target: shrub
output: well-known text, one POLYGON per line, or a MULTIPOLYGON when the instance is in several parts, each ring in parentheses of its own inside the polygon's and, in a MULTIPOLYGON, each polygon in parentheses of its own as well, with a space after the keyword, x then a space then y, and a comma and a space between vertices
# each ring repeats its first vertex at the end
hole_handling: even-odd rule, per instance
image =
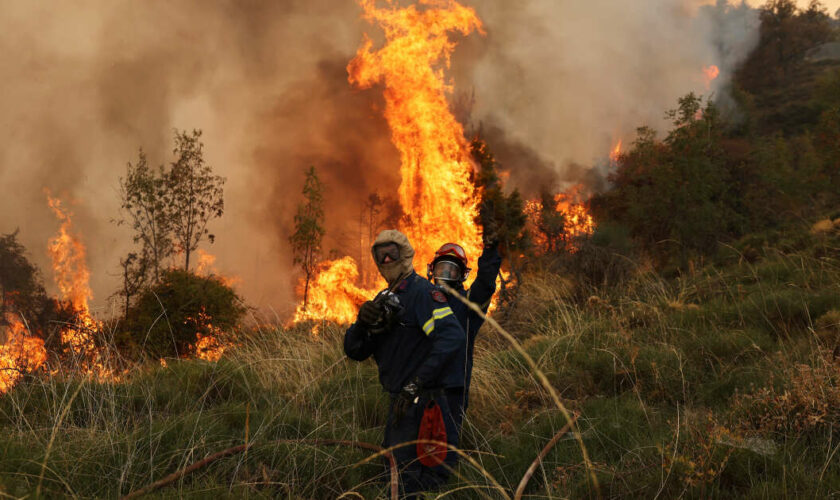
POLYGON ((782 387, 767 386, 735 397, 732 412, 733 420, 745 431, 753 430, 761 432, 782 433, 798 437, 822 429, 836 428, 840 423, 840 366, 830 351, 820 349, 813 364, 795 364, 786 368, 782 377, 786 382, 782 387))
POLYGON ((214 276, 205 277, 175 269, 164 272, 159 283, 141 293, 135 305, 128 310, 124 327, 117 339, 122 346, 154 357, 183 356, 193 353, 199 336, 216 336, 221 332, 235 327, 246 310, 236 293, 219 278, 214 276))

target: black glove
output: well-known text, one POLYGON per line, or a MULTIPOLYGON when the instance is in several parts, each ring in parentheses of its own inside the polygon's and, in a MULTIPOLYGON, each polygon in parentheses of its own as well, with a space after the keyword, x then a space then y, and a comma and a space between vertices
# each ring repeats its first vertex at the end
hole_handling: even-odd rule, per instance
POLYGON ((378 304, 372 301, 367 301, 360 307, 357 318, 358 323, 365 326, 371 326, 377 322, 384 312, 382 307, 378 304))
POLYGON ((394 423, 398 424, 412 406, 416 404, 419 400, 419 394, 421 387, 420 381, 416 378, 403 387, 395 402, 393 411, 394 415, 394 423))
POLYGON ((494 247, 498 245, 499 235, 499 224, 495 220, 491 219, 485 223, 483 227, 483 244, 485 248, 490 248, 494 247))

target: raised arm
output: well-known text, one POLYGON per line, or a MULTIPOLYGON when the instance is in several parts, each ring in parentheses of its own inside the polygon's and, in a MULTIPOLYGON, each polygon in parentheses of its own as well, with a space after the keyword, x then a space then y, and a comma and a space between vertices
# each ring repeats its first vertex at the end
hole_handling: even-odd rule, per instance
POLYGON ((497 244, 486 245, 478 260, 476 278, 467 293, 467 298, 476 303, 486 312, 496 288, 496 279, 500 271, 502 260, 498 250, 497 244))

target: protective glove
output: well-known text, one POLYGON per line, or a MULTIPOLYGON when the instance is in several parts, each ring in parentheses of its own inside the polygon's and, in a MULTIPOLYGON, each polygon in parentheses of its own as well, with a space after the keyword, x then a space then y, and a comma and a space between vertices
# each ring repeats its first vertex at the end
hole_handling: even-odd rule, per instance
POLYGON ((483 242, 484 248, 490 248, 494 247, 498 245, 499 237, 499 224, 493 219, 491 219, 485 223, 483 227, 483 242))
POLYGON ((372 301, 367 301, 360 307, 357 318, 358 323, 365 326, 371 326, 377 322, 384 312, 382 307, 378 304, 372 301))
POLYGON ((416 378, 403 387, 395 402, 393 411, 394 415, 394 423, 398 424, 412 406, 419 402, 419 393, 421 389, 421 382, 416 378))

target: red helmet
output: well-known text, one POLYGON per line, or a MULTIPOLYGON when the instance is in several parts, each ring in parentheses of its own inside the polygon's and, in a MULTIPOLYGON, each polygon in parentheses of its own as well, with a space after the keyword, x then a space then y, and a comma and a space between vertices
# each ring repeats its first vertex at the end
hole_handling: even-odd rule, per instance
POLYGON ((461 282, 466 280, 471 269, 468 266, 468 260, 465 251, 460 245, 453 243, 446 243, 437 250, 431 263, 427 264, 427 276, 429 280, 434 280, 434 271, 435 265, 440 261, 448 261, 457 263, 460 270, 461 277, 457 280, 461 282))

